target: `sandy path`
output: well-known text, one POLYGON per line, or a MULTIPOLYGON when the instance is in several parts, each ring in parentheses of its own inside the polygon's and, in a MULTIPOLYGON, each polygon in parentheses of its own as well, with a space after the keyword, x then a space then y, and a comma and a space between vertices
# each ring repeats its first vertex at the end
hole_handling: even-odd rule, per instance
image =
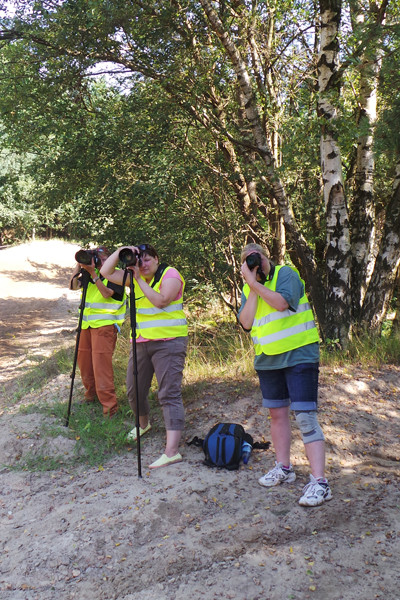
POLYGON ((70 274, 75 264, 74 255, 79 246, 56 240, 38 241, 0 250, 0 388, 5 385, 8 391, 17 385, 18 378, 28 367, 38 363, 40 359, 50 356, 53 352, 66 344, 74 343, 74 330, 77 325, 77 308, 79 301, 79 294, 68 289, 70 274))

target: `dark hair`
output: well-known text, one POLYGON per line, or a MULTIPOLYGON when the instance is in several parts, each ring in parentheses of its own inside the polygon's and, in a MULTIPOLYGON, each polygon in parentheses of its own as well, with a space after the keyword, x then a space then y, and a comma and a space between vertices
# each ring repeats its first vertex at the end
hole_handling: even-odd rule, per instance
POLYGON ((154 247, 152 245, 145 243, 147 244, 141 244, 137 246, 140 251, 141 255, 148 255, 155 258, 158 258, 158 254, 154 247))

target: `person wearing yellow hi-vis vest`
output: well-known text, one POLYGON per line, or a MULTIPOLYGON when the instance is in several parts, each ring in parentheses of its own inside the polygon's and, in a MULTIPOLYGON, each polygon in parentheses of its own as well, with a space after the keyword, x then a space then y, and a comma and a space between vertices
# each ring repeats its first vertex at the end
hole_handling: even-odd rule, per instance
POLYGON ((99 269, 110 253, 106 247, 102 246, 92 251, 92 263, 89 265, 78 263, 73 271, 70 283, 70 289, 79 289, 81 285, 80 270, 85 269, 91 275, 87 289, 85 303, 83 310, 82 325, 79 342, 77 361, 85 391, 85 402, 95 402, 96 395, 102 406, 104 416, 111 417, 118 411, 118 404, 115 389, 112 359, 116 344, 117 336, 125 317, 126 307, 126 295, 123 286, 112 283, 100 276, 99 269))
MULTIPOLYGON (((183 295, 185 282, 181 274, 174 268, 160 263, 157 251, 149 244, 142 244, 138 246, 123 247, 113 253, 102 267, 101 272, 106 278, 116 283, 130 286, 130 276, 133 276, 136 312, 136 351, 138 376, 139 436, 145 435, 151 428, 149 417, 150 409, 148 396, 154 373, 158 384, 158 399, 162 407, 166 431, 166 446, 163 454, 148 467, 152 469, 163 467, 182 461, 179 446, 185 422, 185 417, 181 389, 188 339, 188 328, 183 306, 183 295), (134 264, 127 267, 128 276, 124 278, 124 273, 115 269, 120 257, 120 251, 131 251, 137 258, 134 264)), ((136 413, 134 371, 133 366, 133 349, 131 349, 127 370, 127 394, 132 411, 136 413)), ((128 433, 127 441, 135 442, 137 438, 136 426, 128 433)))
POLYGON ((319 356, 319 336, 312 309, 307 298, 304 284, 296 269, 289 266, 275 266, 270 260, 266 250, 262 246, 252 243, 244 247, 241 256, 241 272, 245 282, 238 318, 243 328, 250 332, 255 350, 254 366, 258 375, 263 399, 263 406, 269 408, 271 436, 276 456, 275 466, 258 481, 261 485, 266 487, 295 482, 296 475, 290 460, 291 434, 289 409, 293 410, 302 435, 305 451, 311 467, 310 481, 304 488, 299 503, 303 506, 317 506, 332 498, 332 493, 325 475, 325 448, 324 435, 317 419, 319 356))

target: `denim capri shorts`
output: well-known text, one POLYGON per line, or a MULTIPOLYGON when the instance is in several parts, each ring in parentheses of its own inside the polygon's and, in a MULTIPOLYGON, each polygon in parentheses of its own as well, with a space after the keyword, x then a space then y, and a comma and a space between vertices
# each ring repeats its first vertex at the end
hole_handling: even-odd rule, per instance
POLYGON ((262 394, 263 398, 262 403, 264 407, 271 408, 278 408, 290 406, 292 410, 299 411, 313 411, 317 410, 318 395, 318 385, 319 363, 302 363, 294 366, 273 370, 257 370, 262 394))

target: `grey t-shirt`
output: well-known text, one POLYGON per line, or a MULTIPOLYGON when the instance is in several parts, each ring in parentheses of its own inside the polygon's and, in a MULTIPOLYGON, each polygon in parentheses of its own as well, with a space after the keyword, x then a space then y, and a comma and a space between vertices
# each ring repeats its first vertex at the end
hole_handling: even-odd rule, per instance
MULTIPOLYGON (((293 366, 302 363, 319 363, 319 346, 318 341, 286 352, 275 355, 267 355, 263 353, 255 356, 254 363, 255 370, 269 370, 280 369, 293 366)), ((304 286, 296 272, 289 267, 284 266, 279 270, 277 282, 276 291, 282 295, 289 305, 289 310, 296 311, 300 300, 304 293, 304 286)), ((246 297, 242 291, 241 306, 238 316, 246 303, 246 297)))

